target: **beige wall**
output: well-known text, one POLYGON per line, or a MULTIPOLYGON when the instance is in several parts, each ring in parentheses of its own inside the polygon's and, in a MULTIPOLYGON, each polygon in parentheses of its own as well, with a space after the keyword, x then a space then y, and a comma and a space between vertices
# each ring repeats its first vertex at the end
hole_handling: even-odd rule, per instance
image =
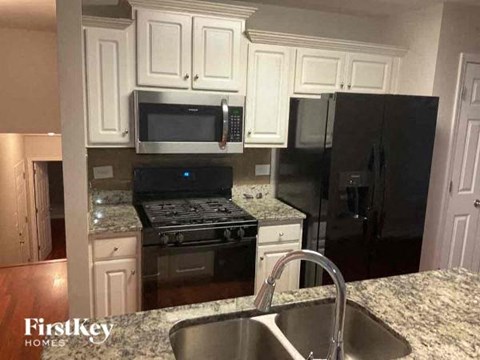
POLYGON ((396 16, 391 16, 386 23, 385 30, 385 42, 403 46, 408 48, 408 52, 402 59, 400 67, 397 92, 401 94, 418 95, 432 95, 434 86, 435 68, 437 57, 442 19, 443 9, 443 4, 442 4, 416 11, 402 13, 396 16))
POLYGON ((24 153, 23 136, 14 134, 0 134, 0 229, 0 266, 19 263, 22 262, 19 242, 19 238, 17 232, 17 221, 16 214, 17 210, 15 181, 14 172, 14 167, 24 159, 24 153))
POLYGON ((480 54, 480 7, 446 3, 444 7, 435 76, 433 94, 440 97, 440 102, 431 179, 426 224, 424 247, 422 253, 422 269, 428 269, 440 266, 440 254, 442 249, 443 229, 441 215, 445 205, 448 183, 449 154, 453 135, 453 111, 460 53, 463 52, 480 54))
POLYGON ((38 135, 24 135, 25 157, 28 158, 39 158, 39 157, 47 159, 50 158, 56 158, 61 159, 62 155, 62 141, 61 136, 57 135, 56 136, 38 135))
POLYGON ((56 53, 56 34, 51 32, 34 31, 0 28, 0 133, 42 133, 53 132, 60 133, 61 129, 59 116, 58 83, 56 53))

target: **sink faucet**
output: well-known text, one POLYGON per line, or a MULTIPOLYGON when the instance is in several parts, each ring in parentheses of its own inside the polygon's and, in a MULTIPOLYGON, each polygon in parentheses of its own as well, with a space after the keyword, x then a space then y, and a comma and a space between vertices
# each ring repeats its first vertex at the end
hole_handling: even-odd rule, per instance
MULTIPOLYGON (((270 309, 275 289, 276 281, 280 278, 285 267, 290 262, 296 260, 304 260, 312 262, 321 266, 331 276, 336 288, 335 315, 333 325, 333 332, 326 360, 344 360, 343 339, 346 302, 346 286, 343 276, 337 266, 328 258, 317 252, 309 250, 299 250, 290 252, 279 259, 275 265, 270 275, 265 281, 255 298, 254 303, 257 309, 264 312, 270 309)), ((313 353, 307 358, 313 360, 313 353)))

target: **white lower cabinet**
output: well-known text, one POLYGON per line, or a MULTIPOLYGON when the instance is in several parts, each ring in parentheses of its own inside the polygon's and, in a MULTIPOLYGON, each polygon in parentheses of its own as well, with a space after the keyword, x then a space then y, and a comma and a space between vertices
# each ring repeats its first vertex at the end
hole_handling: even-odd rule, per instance
MULTIPOLYGON (((283 256, 292 251, 301 249, 301 243, 302 233, 301 224, 293 224, 273 226, 264 226, 259 228, 259 232, 257 252, 255 287, 255 293, 257 293, 264 281, 270 274, 277 261, 283 256)), ((276 291, 285 291, 299 289, 300 262, 293 262, 286 265, 281 277, 276 284, 276 291)))
POLYGON ((135 312, 139 310, 140 304, 140 283, 139 279, 140 271, 140 260, 138 256, 140 243, 140 234, 131 234, 133 235, 107 238, 96 238, 92 240, 93 277, 94 303, 94 311, 95 317, 101 317, 119 315, 135 312))
POLYGON ((127 313, 132 313, 137 311, 137 289, 138 285, 136 269, 137 265, 136 259, 129 258, 125 259, 119 259, 94 262, 95 299, 95 313, 96 317, 101 317, 126 314, 127 313))

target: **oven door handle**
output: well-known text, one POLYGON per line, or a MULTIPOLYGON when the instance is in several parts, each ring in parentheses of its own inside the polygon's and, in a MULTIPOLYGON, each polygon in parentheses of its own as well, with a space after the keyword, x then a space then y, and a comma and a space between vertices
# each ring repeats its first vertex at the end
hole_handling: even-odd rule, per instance
POLYGON ((148 255, 157 254, 174 254, 179 253, 198 252, 211 251, 228 248, 232 248, 244 246, 254 246, 256 242, 255 237, 250 239, 245 239, 238 241, 204 244, 203 246, 201 242, 195 243, 191 243, 187 245, 183 246, 149 246, 143 248, 148 250, 148 255))
POLYGON ((229 108, 228 104, 227 99, 222 99, 221 103, 223 120, 222 133, 221 141, 219 142, 219 146, 222 150, 225 149, 228 140, 229 128, 229 108))

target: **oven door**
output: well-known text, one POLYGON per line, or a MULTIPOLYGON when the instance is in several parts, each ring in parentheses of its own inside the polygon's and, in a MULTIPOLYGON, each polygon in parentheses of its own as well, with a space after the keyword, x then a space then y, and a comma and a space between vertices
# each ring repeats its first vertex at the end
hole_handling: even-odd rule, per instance
POLYGON ((144 246, 142 260, 142 310, 148 310, 245 296, 254 294, 255 261, 256 243, 255 238, 241 241, 199 246, 182 246, 176 247, 144 246))
POLYGON ((241 129, 243 128, 243 106, 235 106, 236 102, 242 104, 243 97, 212 94, 195 94, 136 91, 134 95, 136 115, 136 147, 137 153, 230 153, 243 151, 243 138, 241 129))

